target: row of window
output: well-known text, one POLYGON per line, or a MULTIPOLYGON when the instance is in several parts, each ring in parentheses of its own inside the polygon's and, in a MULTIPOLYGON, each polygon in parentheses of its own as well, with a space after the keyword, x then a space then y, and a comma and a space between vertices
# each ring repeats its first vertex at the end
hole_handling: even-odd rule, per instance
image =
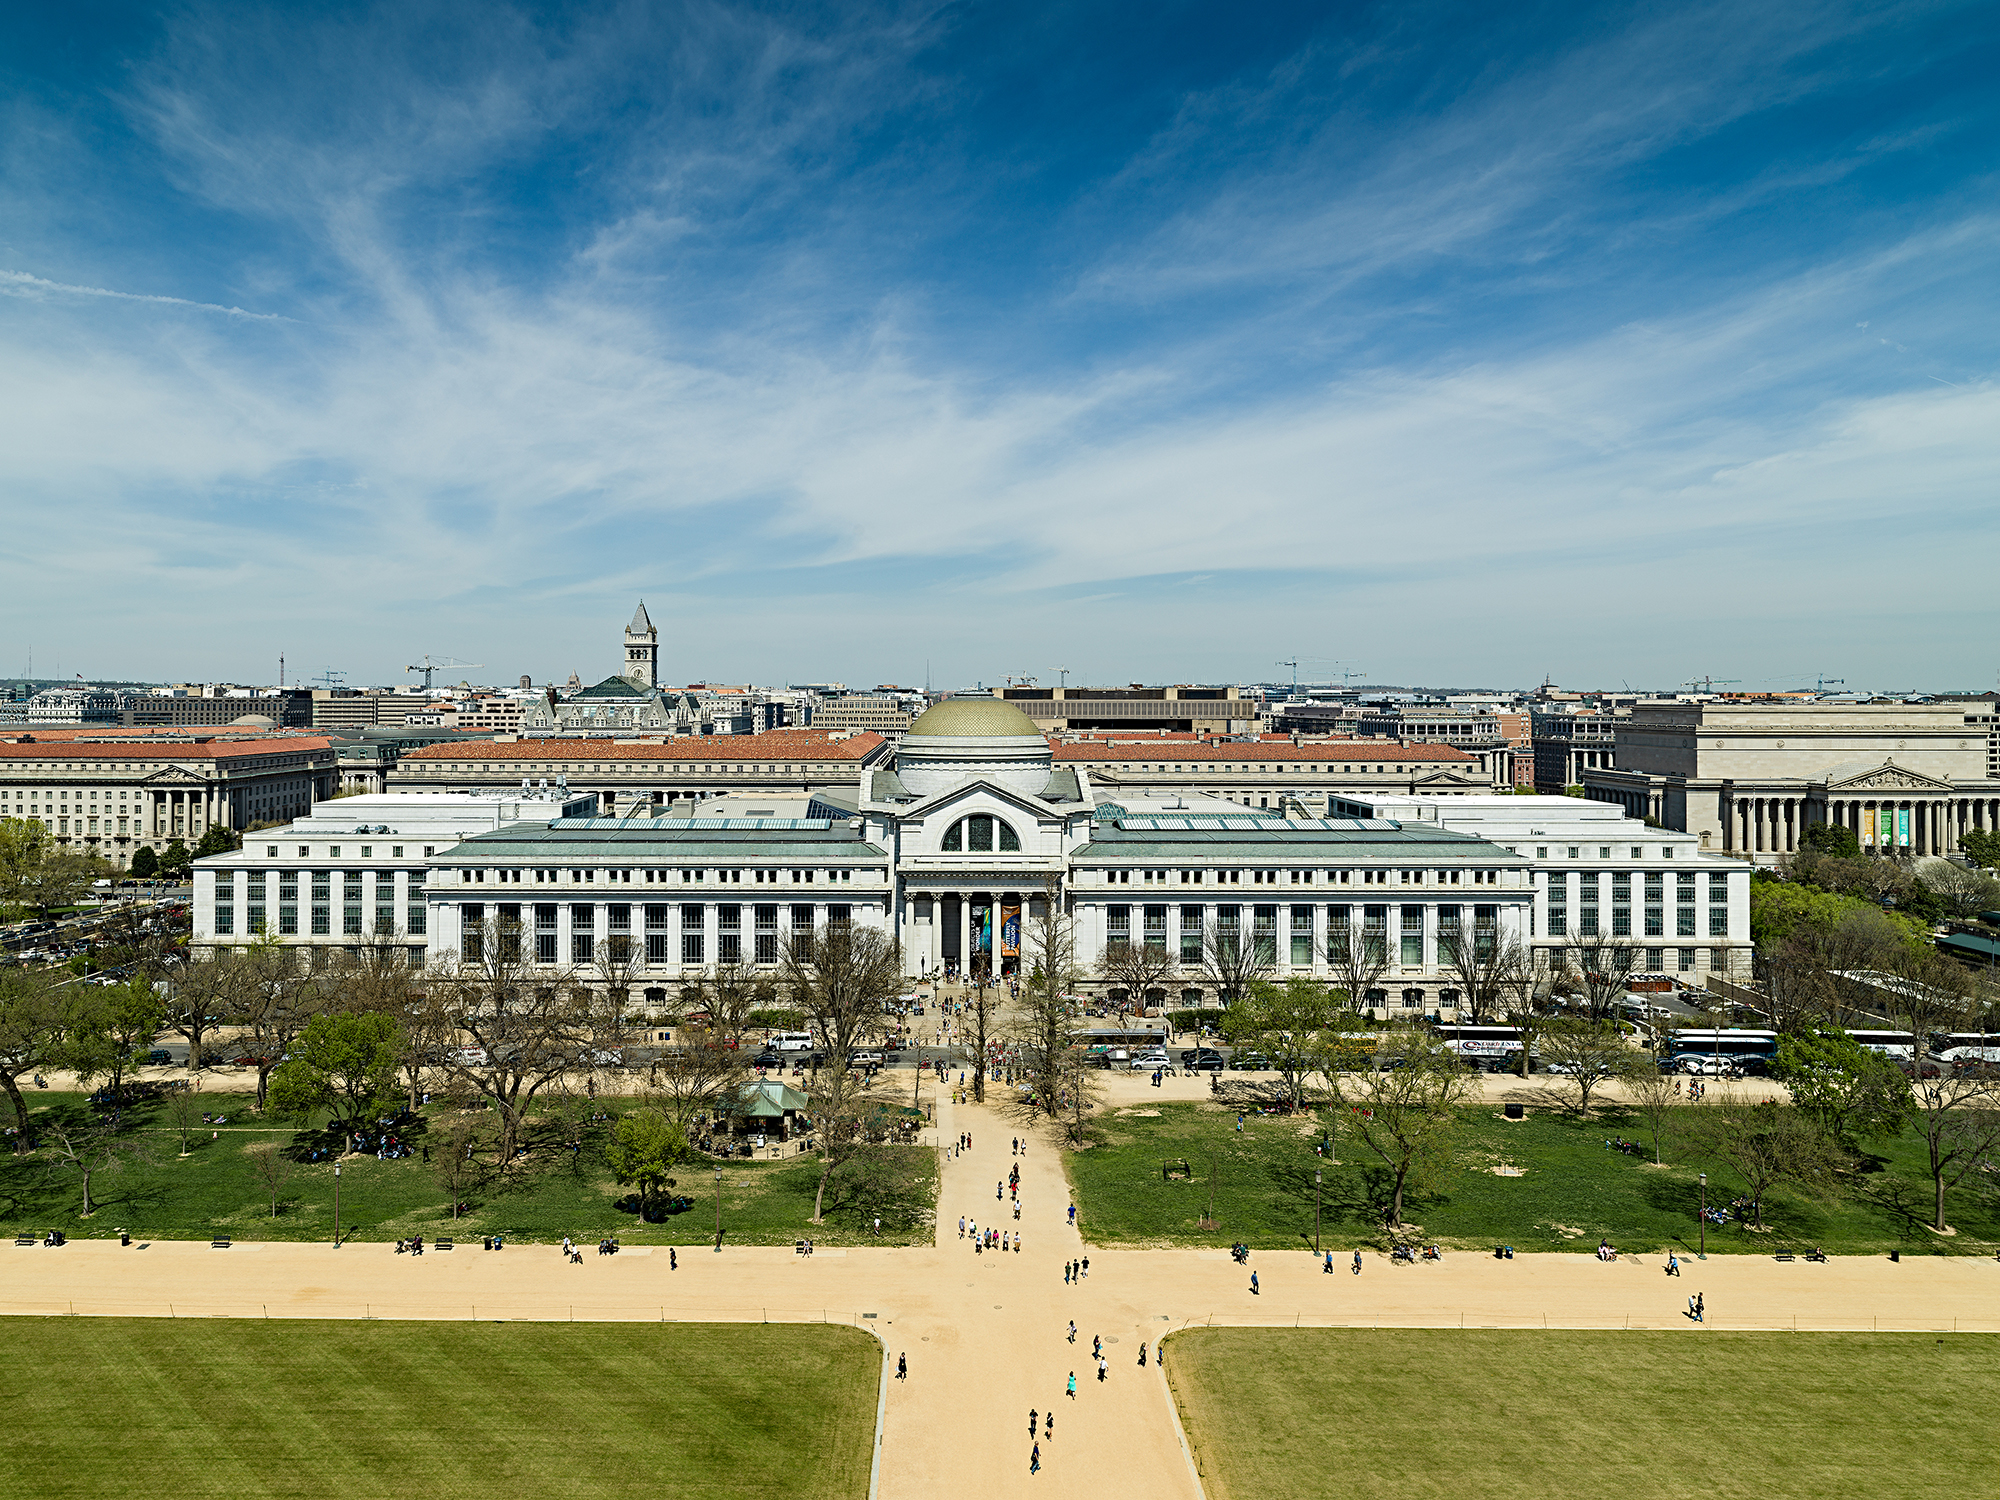
MULTIPOLYGON (((677 961, 673 934, 668 930, 673 906, 644 905, 644 944, 632 933, 632 907, 618 904, 604 906, 607 932, 596 932, 597 906, 577 903, 570 907, 571 921, 567 958, 572 963, 705 964, 710 950, 705 906, 682 905, 677 961)), ((540 903, 533 908, 532 950, 528 949, 519 907, 503 903, 492 908, 493 928, 489 933, 487 907, 480 902, 461 906, 460 950, 467 961, 483 961, 491 940, 503 962, 518 962, 530 950, 538 964, 562 962, 562 934, 556 930, 558 906, 540 903)), ((754 925, 746 948, 742 906, 718 905, 713 950, 716 964, 777 964, 780 954, 779 905, 751 907, 754 925)), ((814 928, 814 906, 789 907, 790 924, 793 934, 809 933, 814 928)), ((828 926, 841 927, 852 921, 852 907, 832 904, 825 909, 828 926)))
MULTIPOLYGON (((633 884, 635 873, 643 878, 638 883, 694 885, 745 883, 743 868, 712 869, 708 868, 647 869, 586 867, 569 869, 533 868, 460 867, 457 872, 461 884, 624 884, 633 884)), ((821 869, 750 869, 751 884, 825 884, 852 883, 854 872, 851 868, 821 869)), ((887 874, 879 870, 874 872, 879 878, 887 874)))
MULTIPOLYGON (((1395 914, 1398 960, 1409 967, 1423 965, 1427 911, 1434 911, 1440 959, 1447 962, 1465 935, 1465 908, 1458 906, 1385 905, 1362 905, 1358 924, 1351 905, 1325 906, 1325 948, 1336 951, 1356 942, 1375 960, 1386 959, 1392 909, 1395 914)), ((1179 907, 1178 944, 1181 962, 1200 962, 1205 941, 1211 934, 1217 943, 1232 945, 1241 940, 1243 907, 1216 906, 1212 932, 1206 924, 1207 907, 1188 905, 1179 907)), ((1312 965, 1320 949, 1315 928, 1321 907, 1295 904, 1286 909, 1285 935, 1291 964, 1312 965)), ((1250 908, 1250 938, 1262 962, 1277 961, 1280 906, 1261 905, 1250 908)), ((1162 953, 1169 947, 1168 905, 1140 907, 1142 945, 1162 953)), ((1478 957, 1489 956, 1498 934, 1498 906, 1478 905, 1471 907, 1471 929, 1478 957)), ((1112 905, 1105 907, 1107 945, 1132 945, 1132 906, 1112 905)))
MULTIPOLYGON (((1299 869, 1277 870, 1249 870, 1249 885, 1334 885, 1499 885, 1500 869, 1299 869)), ((1245 871, 1232 869, 1129 870, 1111 869, 1099 872, 1104 885, 1131 885, 1136 872, 1139 885, 1243 885, 1245 871)))
MULTIPOLYGON (((1632 909, 1628 906, 1613 906, 1609 929, 1602 928, 1599 908, 1586 906, 1579 909, 1572 933, 1570 914, 1566 908, 1550 907, 1547 918, 1548 935, 1553 937, 1602 935, 1666 937, 1664 907, 1643 907, 1643 930, 1635 935, 1632 924, 1632 909)), ((1674 936, 1698 937, 1696 906, 1676 907, 1674 936)), ((1707 936, 1724 937, 1729 935, 1729 915, 1727 906, 1708 907, 1707 936)))
MULTIPOLYGON (((272 931, 281 936, 300 935, 301 907, 296 903, 280 902, 273 926, 266 903, 252 900, 244 904, 241 934, 250 937, 272 931)), ((383 934, 401 931, 412 937, 427 934, 427 908, 420 900, 408 904, 399 928, 394 904, 377 904, 373 909, 373 932, 383 934)), ((334 933, 332 903, 310 903, 304 909, 310 935, 323 936, 334 933)), ((372 929, 363 926, 367 908, 356 900, 341 904, 341 933, 358 936, 372 929)), ((218 936, 233 936, 238 932, 236 905, 219 903, 214 908, 212 932, 218 936)))
MULTIPOLYGON (((337 859, 348 857, 343 852, 344 845, 324 845, 323 857, 337 859)), ((388 858, 399 859, 406 858, 406 845, 393 845, 388 847, 388 858)), ((363 859, 372 859, 376 857, 374 845, 359 845, 357 857, 363 859)), ((296 845, 296 857, 303 859, 312 857, 311 845, 296 845)), ((280 857, 280 845, 265 845, 265 858, 275 859, 280 857)), ((422 857, 431 857, 435 851, 435 846, 422 846, 422 857)))
MULTIPOLYGON (((1576 884, 1583 900, 1594 900, 1606 877, 1595 871, 1577 873, 1576 884)), ((1697 874, 1690 872, 1678 872, 1674 876, 1678 901, 1691 902, 1695 900, 1698 881, 1697 874)), ((1549 901, 1558 904, 1565 900, 1570 881, 1569 872, 1555 871, 1548 874, 1549 901)), ((1709 901, 1722 903, 1728 899, 1728 875, 1721 873, 1709 873, 1707 884, 1709 901)), ((1649 900, 1661 899, 1666 877, 1662 872, 1645 872, 1641 878, 1649 900)), ((1621 893, 1629 895, 1634 877, 1630 872, 1613 872, 1608 876, 1614 899, 1626 899, 1621 893)))

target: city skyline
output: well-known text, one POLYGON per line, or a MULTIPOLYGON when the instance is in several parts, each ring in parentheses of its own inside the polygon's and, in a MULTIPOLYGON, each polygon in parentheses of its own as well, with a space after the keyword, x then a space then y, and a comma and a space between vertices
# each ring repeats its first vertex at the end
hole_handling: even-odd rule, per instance
POLYGON ((609 676, 632 598, 649 600, 665 681, 972 682, 1286 679, 1294 655, 1390 681, 1669 685, 1712 672, 1757 687, 1990 688, 1992 607, 1957 597, 1996 541, 1991 491, 2000 411, 1981 328, 1994 301, 1994 189, 1984 158, 2000 24, 1969 4, 1484 12, 1463 7, 1093 10, 495 7, 106 9, 87 31, 55 12, 7 17, 0 320, 10 524, 0 660, 62 661, 65 675, 270 681, 277 658, 387 684, 427 651, 484 661, 487 681, 609 676))

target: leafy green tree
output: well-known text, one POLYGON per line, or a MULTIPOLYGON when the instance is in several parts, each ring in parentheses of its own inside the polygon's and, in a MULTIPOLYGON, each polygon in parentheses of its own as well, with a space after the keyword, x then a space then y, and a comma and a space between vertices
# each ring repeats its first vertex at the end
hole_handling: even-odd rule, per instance
POLYGON ((638 1186, 643 1210, 651 1208, 654 1195, 677 1166, 690 1158, 692 1152, 684 1129, 657 1109, 643 1108, 624 1113, 615 1125, 605 1155, 619 1183, 638 1186))
POLYGON ((15 1152, 26 1151, 31 1139, 29 1114, 18 1080, 62 1061, 68 1024, 65 1007, 88 993, 75 986, 57 987, 47 975, 29 970, 0 970, 0 1089, 4 1089, 16 1116, 15 1152))
POLYGON ((46 826, 38 820, 9 818, 0 818, 0 899, 25 903, 32 873, 40 864, 51 846, 46 826))
POLYGON ((167 848, 159 855, 159 867, 161 875, 178 880, 187 873, 193 856, 180 838, 170 839, 167 848))
POLYGON ((193 857, 198 858, 235 851, 242 847, 241 835, 219 824, 211 824, 206 830, 193 852, 193 857))
POLYGON ((1960 849, 1981 868, 1992 868, 2000 865, 2000 832, 1977 829, 1967 829, 1960 837, 1960 849))
POLYGON ((282 1114, 304 1117, 316 1109, 329 1108, 347 1132, 372 1112, 391 1106, 395 1102, 397 1068, 402 1048, 401 1025, 396 1016, 381 1012, 323 1014, 311 1018, 297 1044, 297 1056, 281 1064, 271 1075, 269 1097, 272 1108, 282 1114))
POLYGON ((1901 1133, 1911 1114, 1909 1079, 1885 1056, 1860 1045, 1839 1027, 1820 1027, 1805 1033, 1781 1036, 1771 1075, 1785 1084, 1794 1104, 1815 1119, 1831 1138, 1851 1146, 1859 1140, 1893 1137, 1901 1133))
POLYGON ((1326 985, 1305 976, 1291 976, 1281 985, 1265 980, 1252 980, 1245 996, 1222 1014, 1220 1026, 1224 1037, 1236 1046, 1254 1048, 1270 1058, 1294 1109, 1304 1104, 1306 1080, 1321 1067, 1329 1035, 1347 1015, 1343 996, 1339 996, 1326 985))
POLYGON ((1822 853, 1842 858, 1857 858, 1861 855, 1858 836, 1853 829, 1843 825, 1832 825, 1822 822, 1814 822, 1800 835, 1799 847, 1804 850, 1822 853))
POLYGON ((1783 1182, 1817 1193, 1827 1190, 1840 1163, 1839 1151, 1815 1118, 1802 1110, 1770 1101, 1754 1104, 1728 1099, 1696 1109, 1691 1117, 1698 1146, 1704 1154, 1733 1168, 1749 1189, 1755 1228, 1764 1229, 1761 1213, 1764 1197, 1771 1188, 1783 1182))
POLYGON ((1400 1226, 1406 1188, 1434 1186, 1453 1165, 1460 1106, 1476 1085, 1452 1053, 1431 1037, 1414 1031, 1384 1036, 1377 1067, 1366 1072, 1335 1075, 1331 1081, 1336 1100, 1347 1112, 1349 1134, 1382 1163, 1391 1178, 1391 1197, 1385 1213, 1389 1228, 1400 1226))
POLYGON ((150 845, 141 845, 134 852, 129 864, 127 872, 132 879, 149 880, 156 878, 159 872, 159 857, 150 845))
POLYGON ((121 985, 88 989, 67 1005, 67 1026, 62 1048, 62 1062, 77 1074, 80 1083, 87 1085, 100 1077, 107 1077, 114 1095, 122 1088, 124 1070, 139 1063, 165 1025, 164 1004, 149 982, 140 977, 121 985))

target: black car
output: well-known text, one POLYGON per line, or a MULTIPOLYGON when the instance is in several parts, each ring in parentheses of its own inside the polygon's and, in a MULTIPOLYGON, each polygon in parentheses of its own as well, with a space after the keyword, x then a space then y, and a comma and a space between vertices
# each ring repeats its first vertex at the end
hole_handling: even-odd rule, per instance
POLYGON ((1184 1070, 1221 1072, 1226 1065, 1223 1055, 1217 1050, 1210 1048, 1185 1049, 1180 1055, 1180 1065, 1184 1070))
POLYGON ((781 1069, 786 1066, 786 1059, 780 1054, 768 1050, 759 1054, 753 1061, 753 1066, 760 1068, 775 1069, 781 1069))

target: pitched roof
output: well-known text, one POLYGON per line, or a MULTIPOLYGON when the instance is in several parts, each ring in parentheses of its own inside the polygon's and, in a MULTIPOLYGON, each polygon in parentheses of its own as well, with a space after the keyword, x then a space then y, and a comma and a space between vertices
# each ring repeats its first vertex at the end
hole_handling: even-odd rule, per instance
POLYGON ((221 740, 207 743, 172 742, 146 743, 38 742, 0 742, 0 764, 45 760, 108 760, 141 761, 230 760, 273 754, 295 755, 331 749, 331 742, 325 738, 221 740))
POLYGON ((514 741, 447 743, 421 747, 401 756, 401 765, 430 761, 590 761, 594 760, 725 761, 817 760, 860 761, 887 743, 882 736, 862 732, 840 739, 812 730, 779 730, 756 735, 690 736, 660 741, 630 742, 553 737, 514 741))
POLYGON ((625 677, 615 675, 569 696, 562 701, 644 698, 654 696, 653 692, 638 687, 625 677))
POLYGON ((627 631, 628 635, 646 634, 652 632, 653 627, 642 599, 639 603, 627 631))
POLYGON ((1057 762, 1158 762, 1171 763, 1248 761, 1253 762, 1431 762, 1469 764, 1474 758, 1450 745, 1342 740, 1329 743, 1249 742, 1206 744, 1171 741, 1167 743, 1052 743, 1054 757, 1057 762))

